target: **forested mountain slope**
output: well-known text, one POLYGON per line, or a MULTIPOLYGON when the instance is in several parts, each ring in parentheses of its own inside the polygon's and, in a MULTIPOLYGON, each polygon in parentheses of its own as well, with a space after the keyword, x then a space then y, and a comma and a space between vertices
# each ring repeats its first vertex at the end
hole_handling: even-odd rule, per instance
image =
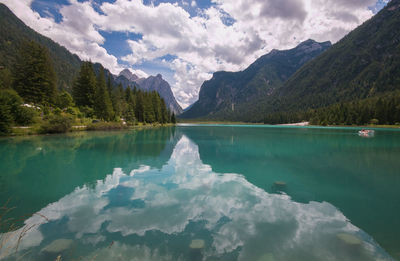
POLYGON ((298 69, 305 63, 319 55, 331 46, 330 42, 318 43, 312 40, 308 40, 291 49, 282 51, 274 50, 258 59, 245 70, 238 72, 216 72, 210 80, 203 83, 199 95, 199 100, 188 110, 181 115, 182 118, 197 118, 202 117, 214 119, 228 119, 233 120, 237 119, 251 110, 251 106, 262 98, 267 98, 287 80, 298 69))
POLYGON ((59 89, 64 89, 71 90, 73 81, 77 74, 82 63, 78 56, 70 53, 65 47, 61 46, 52 40, 36 32, 25 24, 11 12, 7 6, 1 3, 0 4, 0 66, 4 67, 8 70, 12 70, 17 58, 17 54, 24 44, 24 42, 32 40, 46 47, 49 51, 50 56, 53 63, 54 69, 57 75, 57 85, 59 89))
POLYGON ((350 33, 320 56, 304 66, 293 75, 274 95, 274 105, 270 110, 283 111, 293 111, 323 107, 331 104, 373 97, 381 93, 400 89, 400 0, 392 0, 387 6, 376 15, 350 33))

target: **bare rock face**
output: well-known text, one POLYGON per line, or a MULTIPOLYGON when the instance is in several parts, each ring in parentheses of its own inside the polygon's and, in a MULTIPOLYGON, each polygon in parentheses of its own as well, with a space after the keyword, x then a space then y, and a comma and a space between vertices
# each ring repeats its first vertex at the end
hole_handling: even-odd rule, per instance
POLYGON ((136 75, 131 73, 129 69, 124 69, 124 70, 120 72, 119 76, 123 75, 121 76, 123 76, 130 81, 135 81, 139 79, 140 78, 136 75))
POLYGON ((125 89, 128 86, 136 86, 140 89, 148 92, 155 91, 159 93, 159 94, 164 100, 168 108, 177 115, 182 114, 183 110, 176 100, 174 96, 170 86, 168 82, 163 79, 161 74, 157 74, 156 76, 150 76, 147 78, 140 78, 136 75, 131 73, 128 69, 123 69, 115 80, 118 84, 121 83, 125 89))
POLYGON ((273 50, 269 53, 264 55, 259 58, 245 70, 238 72, 224 72, 226 71, 215 72, 210 80, 204 82, 200 89, 198 101, 188 110, 187 110, 179 117, 184 118, 200 118, 220 120, 247 121, 253 120, 258 121, 262 119, 255 119, 253 115, 255 105, 261 104, 287 81, 299 68, 325 51, 331 46, 331 42, 318 42, 310 39, 301 43, 295 48, 288 50, 273 50))

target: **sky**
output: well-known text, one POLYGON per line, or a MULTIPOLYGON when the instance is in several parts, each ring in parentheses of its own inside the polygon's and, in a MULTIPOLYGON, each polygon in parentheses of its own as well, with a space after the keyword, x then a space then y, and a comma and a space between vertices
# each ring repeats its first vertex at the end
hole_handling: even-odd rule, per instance
POLYGON ((8 6, 22 21, 35 30, 64 46, 82 59, 101 63, 116 75, 126 67, 141 78, 160 73, 168 81, 179 104, 184 108, 198 100, 198 93, 203 82, 210 79, 215 71, 239 71, 244 69, 261 56, 274 49, 289 49, 308 39, 336 42, 353 29, 371 17, 387 4, 388 0, 175 0, 15 0, 0 0, 8 6))

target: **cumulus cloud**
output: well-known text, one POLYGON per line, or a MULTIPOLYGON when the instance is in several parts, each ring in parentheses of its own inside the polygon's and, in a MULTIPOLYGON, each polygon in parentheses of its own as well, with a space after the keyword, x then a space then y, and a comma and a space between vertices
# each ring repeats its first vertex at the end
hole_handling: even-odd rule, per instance
POLYGON ((97 12, 92 1, 80 2, 76 0, 70 0, 70 5, 61 6, 59 10, 63 20, 57 24, 51 16, 44 18, 29 8, 33 0, 0 0, 5 3, 29 26, 60 43, 84 59, 100 62, 114 73, 118 73, 124 66, 118 63, 117 57, 110 55, 102 45, 105 40, 98 30, 113 32, 130 32, 141 35, 141 39, 127 40, 131 53, 119 58, 132 66, 140 67, 141 63, 158 61, 167 55, 178 57, 165 63, 174 73, 173 91, 179 103, 184 107, 196 101, 201 84, 211 77, 212 73, 219 70, 235 71, 244 69, 257 58, 273 49, 283 49, 292 48, 300 42, 309 38, 319 41, 337 41, 358 25, 372 16, 373 12, 367 8, 374 5, 376 0, 212 0, 212 5, 205 9, 199 9, 195 1, 179 1, 175 3, 158 3, 146 5, 141 1, 117 0, 111 3, 105 2, 97 6, 102 12, 97 12), (197 15, 190 15, 186 8, 195 8, 197 15))
POLYGON ((140 78, 146 78, 150 76, 145 72, 141 70, 136 70, 129 68, 130 72, 133 74, 134 74, 140 78))

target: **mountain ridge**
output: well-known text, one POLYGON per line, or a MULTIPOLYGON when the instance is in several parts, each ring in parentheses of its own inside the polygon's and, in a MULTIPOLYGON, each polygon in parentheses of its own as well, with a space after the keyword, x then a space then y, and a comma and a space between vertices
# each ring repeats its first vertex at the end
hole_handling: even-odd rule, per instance
MULTIPOLYGON (((57 86, 59 90, 66 90, 71 93, 74 80, 78 74, 80 67, 83 62, 77 55, 72 53, 63 46, 49 38, 35 31, 24 23, 4 4, 0 2, 0 66, 4 67, 11 71, 13 69, 17 56, 18 51, 25 41, 32 40, 44 46, 48 49, 55 70, 57 75, 57 86)), ((130 73, 129 69, 122 70, 122 77, 131 77, 125 80, 111 73, 109 70, 99 63, 93 63, 93 68, 97 75, 100 71, 100 67, 104 68, 106 78, 110 77, 111 82, 115 86, 122 81, 125 85, 130 84, 131 86, 133 82, 139 80, 139 77, 130 73)), ((167 105, 177 113, 182 112, 182 109, 176 101, 168 83, 161 83, 159 88, 150 86, 146 89, 150 91, 156 90, 164 99, 167 105), (168 88, 170 90, 163 90, 168 88)))
POLYGON ((5 67, 11 70, 13 67, 17 58, 16 55, 26 40, 32 40, 42 45, 47 47, 57 75, 57 85, 59 89, 65 89, 70 91, 73 83, 73 81, 79 70, 82 62, 76 54, 73 54, 64 47, 47 37, 40 34, 25 24, 4 4, 0 2, 0 65, 5 67))
POLYGON ((277 111, 291 111, 322 107, 337 103, 372 97, 380 93, 388 92, 400 89, 400 0, 392 0, 381 11, 348 34, 323 54, 298 70, 274 95, 273 103, 277 106, 277 111))
POLYGON ((163 79, 161 74, 157 74, 156 76, 150 76, 146 78, 139 78, 136 74, 131 73, 129 69, 125 69, 120 72, 118 76, 116 76, 115 81, 120 84, 125 88, 128 86, 136 85, 140 89, 147 91, 157 91, 167 104, 167 107, 177 115, 182 114, 183 110, 176 100, 174 96, 170 86, 168 82, 163 79))
POLYGON ((310 39, 301 43, 294 48, 287 50, 273 50, 259 58, 243 71, 235 72, 231 72, 221 71, 215 72, 210 80, 204 82, 199 93, 199 100, 188 110, 181 115, 182 118, 199 118, 203 117, 207 118, 227 120, 236 120, 241 117, 237 114, 243 114, 247 109, 247 104, 252 102, 252 100, 268 96, 276 89, 280 87, 293 73, 305 63, 314 58, 331 46, 331 42, 325 42, 319 43, 310 39))

